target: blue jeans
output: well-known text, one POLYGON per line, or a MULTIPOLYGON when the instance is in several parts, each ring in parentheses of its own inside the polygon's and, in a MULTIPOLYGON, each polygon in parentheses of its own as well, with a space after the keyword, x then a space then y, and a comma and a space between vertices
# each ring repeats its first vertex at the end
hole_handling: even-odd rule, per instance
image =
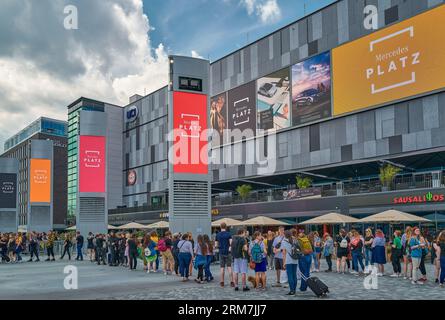
POLYGON ((317 257, 318 253, 314 252, 312 254, 312 258, 314 262, 314 267, 317 271, 319 268, 319 263, 317 259, 317 257))
MULTIPOLYGON (((310 276, 310 270, 312 259, 312 255, 305 255, 299 259, 299 264, 298 262, 300 272, 307 278, 311 277, 310 276)), ((301 280, 300 291, 306 291, 307 289, 307 285, 306 281, 302 278, 301 280)))
POLYGON ((441 257, 440 260, 441 271, 440 274, 440 283, 443 284, 444 284, 445 280, 445 257, 441 257))
POLYGON ((286 270, 288 278, 289 288, 290 288, 290 292, 294 292, 296 291, 297 281, 297 269, 298 265, 296 264, 287 264, 286 266, 286 270))
POLYGON ((182 277, 188 278, 189 276, 189 268, 192 257, 190 253, 179 253, 179 263, 180 273, 182 277))
POLYGON ((213 277, 212 272, 211 274, 210 266, 212 261, 212 257, 213 256, 209 255, 205 257, 207 258, 204 270, 205 272, 205 277, 207 281, 210 281, 213 277))
POLYGON ((359 263, 362 270, 363 272, 365 268, 363 262, 363 257, 361 252, 358 252, 352 251, 352 262, 353 270, 356 270, 354 271, 359 272, 359 263))
POLYGON ((368 266, 372 264, 371 262, 372 260, 372 250, 367 248, 365 248, 365 265, 368 266))
POLYGON ((158 250, 156 250, 157 257, 156 258, 155 265, 156 263, 156 270, 159 270, 159 261, 160 251, 158 250))
POLYGON ((83 256, 82 251, 83 245, 77 245, 77 258, 75 259, 80 260, 78 259, 83 260, 83 256))

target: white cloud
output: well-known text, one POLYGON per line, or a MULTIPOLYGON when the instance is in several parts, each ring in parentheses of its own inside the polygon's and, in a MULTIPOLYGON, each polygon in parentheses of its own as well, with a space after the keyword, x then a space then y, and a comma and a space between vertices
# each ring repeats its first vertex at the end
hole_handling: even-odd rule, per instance
POLYGON ((254 14, 259 17, 262 23, 271 23, 275 22, 281 18, 281 10, 278 4, 277 0, 241 0, 241 4, 246 8, 248 15, 252 15, 254 14))
POLYGON ((191 57, 196 58, 198 58, 203 59, 203 58, 197 51, 193 50, 191 52, 191 57))
POLYGON ((25 0, 3 0, 0 15, 0 38, 2 42, 0 49, 0 121, 2 130, 0 132, 0 153, 3 148, 4 140, 40 116, 45 116, 66 119, 67 115, 66 105, 82 96, 126 106, 130 95, 147 93, 168 84, 168 57, 162 44, 156 48, 151 47, 149 32, 154 29, 150 26, 148 18, 143 12, 143 0, 104 0, 98 1, 80 0, 76 1, 79 17, 78 30, 64 30, 63 25, 63 8, 72 1, 66 0, 32 2, 25 0))

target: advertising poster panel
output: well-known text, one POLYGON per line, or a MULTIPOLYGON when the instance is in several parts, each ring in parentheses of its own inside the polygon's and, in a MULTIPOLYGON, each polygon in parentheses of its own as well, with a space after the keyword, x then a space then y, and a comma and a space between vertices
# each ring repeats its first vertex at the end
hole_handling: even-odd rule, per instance
POLYGON ((445 5, 436 8, 349 43, 333 49, 333 79, 334 115, 339 115, 356 111, 362 109, 380 105, 441 89, 445 87, 445 43, 444 39, 445 29, 444 19, 445 15, 445 5))
POLYGON ((299 63, 292 66, 292 125, 295 126, 331 117, 331 63, 330 52, 326 52, 299 63))
POLYGON ((290 127, 290 93, 289 68, 286 68, 259 79, 257 81, 257 128, 263 130, 274 129, 278 130, 290 127))
POLYGON ((228 93, 228 129, 231 130, 239 129, 242 133, 245 129, 252 133, 250 136, 254 136, 256 131, 256 85, 255 81, 251 82, 231 90, 228 93))
POLYGON ((0 173, 0 208, 5 209, 15 209, 17 205, 16 203, 17 187, 17 174, 5 173, 0 173))
POLYGON ((106 179, 106 138, 102 136, 80 136, 79 145, 79 192, 84 193, 105 193, 106 191, 105 183, 106 179))
POLYGON ((218 146, 222 144, 226 143, 226 137, 224 133, 227 128, 227 96, 226 92, 211 98, 210 105, 210 128, 213 129, 212 146, 218 146))
POLYGON ((173 92, 173 127, 174 131, 173 154, 173 169, 174 173, 200 174, 208 174, 208 153, 207 146, 208 142, 206 130, 208 128, 207 119, 207 96, 202 94, 198 94, 182 92, 173 92))
POLYGON ((30 203, 50 203, 51 201, 51 160, 47 159, 30 159, 30 175, 29 179, 30 183, 30 203))

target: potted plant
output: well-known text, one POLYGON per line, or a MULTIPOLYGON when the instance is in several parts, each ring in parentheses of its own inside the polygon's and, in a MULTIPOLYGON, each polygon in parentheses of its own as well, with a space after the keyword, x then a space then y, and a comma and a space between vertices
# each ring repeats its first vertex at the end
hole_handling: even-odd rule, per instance
POLYGON ((382 185, 382 191, 385 192, 390 190, 395 177, 401 170, 401 169, 390 164, 386 164, 380 168, 380 171, 379 178, 382 185))
POLYGON ((300 175, 297 175, 296 178, 296 187, 299 189, 306 189, 310 187, 311 187, 312 183, 312 179, 308 177, 304 177, 300 175))
POLYGON ((249 196, 252 189, 252 186, 247 184, 245 184, 238 186, 236 189, 237 192, 243 201, 244 202, 246 201, 249 196))

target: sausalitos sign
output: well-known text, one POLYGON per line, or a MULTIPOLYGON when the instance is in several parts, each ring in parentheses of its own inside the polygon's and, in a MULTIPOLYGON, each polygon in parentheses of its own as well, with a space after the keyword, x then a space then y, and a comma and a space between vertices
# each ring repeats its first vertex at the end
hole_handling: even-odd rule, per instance
POLYGON ((443 194, 435 194, 431 192, 429 192, 423 195, 406 196, 396 197, 393 199, 393 203, 396 204, 415 204, 419 203, 440 202, 444 202, 445 200, 445 195, 443 194))

